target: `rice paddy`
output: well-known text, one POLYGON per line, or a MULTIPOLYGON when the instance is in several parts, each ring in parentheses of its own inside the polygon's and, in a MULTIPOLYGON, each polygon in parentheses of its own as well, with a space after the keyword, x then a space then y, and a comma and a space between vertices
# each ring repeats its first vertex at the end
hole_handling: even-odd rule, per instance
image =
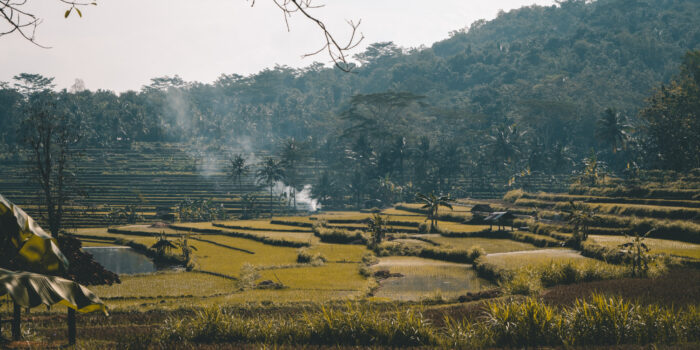
MULTIPOLYGON (((655 238, 645 238, 644 242, 650 249, 650 254, 664 254, 681 257, 686 257, 694 259, 700 259, 700 244, 696 244, 655 238)), ((613 248, 619 247, 619 245, 626 243, 630 241, 630 237, 619 236, 597 235, 592 235, 588 238, 595 243, 608 247, 613 248)))
POLYGON ((470 265, 452 263, 415 257, 387 257, 380 259, 379 263, 371 267, 374 272, 384 270, 401 277, 390 277, 381 281, 379 287, 374 294, 376 298, 402 301, 413 300, 449 298, 453 299, 468 292, 477 292, 495 286, 491 283, 478 277, 470 265))

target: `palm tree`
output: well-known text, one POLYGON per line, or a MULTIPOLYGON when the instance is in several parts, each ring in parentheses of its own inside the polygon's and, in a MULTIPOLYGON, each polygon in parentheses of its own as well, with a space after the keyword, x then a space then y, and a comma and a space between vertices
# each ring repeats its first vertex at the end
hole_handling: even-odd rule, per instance
POLYGON ((160 257, 164 257, 165 253, 169 253, 174 248, 178 248, 175 244, 170 241, 164 231, 161 231, 161 233, 157 235, 157 242, 151 246, 151 249, 155 249, 157 253, 160 257))
POLYGON ((242 192, 242 178, 250 171, 250 166, 246 164, 246 158, 241 154, 236 154, 230 161, 228 172, 229 178, 238 183, 239 190, 239 194, 243 193, 242 192))
POLYGON ((526 132, 519 132, 514 124, 510 126, 500 125, 495 131, 495 135, 490 136, 492 143, 493 153, 496 158, 501 160, 506 164, 510 164, 517 160, 517 158, 520 153, 520 146, 521 138, 526 132))
POLYGON ((286 175, 285 178, 285 184, 291 187, 291 192, 290 194, 293 200, 294 209, 296 209, 296 195, 297 187, 300 187, 297 170, 299 163, 302 162, 306 154, 305 144, 297 141, 293 138, 289 138, 284 141, 281 152, 281 165, 284 169, 286 175))
POLYGON ((627 136, 627 130, 629 127, 625 122, 625 118, 618 112, 614 109, 608 108, 604 112, 600 119, 597 121, 595 133, 597 138, 602 142, 611 145, 613 154, 617 153, 618 145, 624 147, 624 143, 627 136))
POLYGON ((280 165, 281 164, 270 157, 268 157, 259 165, 259 169, 256 173, 256 178, 258 182, 264 184, 269 188, 270 192, 269 202, 270 208, 270 217, 272 217, 273 209, 272 205, 273 191, 274 184, 284 178, 284 172, 280 165))
POLYGON ((337 195, 336 183, 327 171, 324 171, 316 184, 312 188, 311 192, 312 198, 316 199, 321 204, 325 205, 333 199, 337 195))
POLYGON ((426 195, 421 193, 417 193, 415 198, 421 202, 425 203, 420 209, 427 209, 428 213, 426 219, 431 221, 430 232, 433 232, 437 227, 438 212, 440 206, 446 207, 452 210, 453 209, 449 201, 449 195, 445 196, 437 196, 433 193, 426 195))

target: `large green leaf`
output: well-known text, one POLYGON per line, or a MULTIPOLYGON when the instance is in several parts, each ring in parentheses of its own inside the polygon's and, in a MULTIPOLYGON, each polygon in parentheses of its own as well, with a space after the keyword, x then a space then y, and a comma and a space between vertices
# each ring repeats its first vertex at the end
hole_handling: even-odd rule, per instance
POLYGON ((4 259, 18 259, 25 263, 31 270, 44 273, 51 273, 67 269, 68 261, 58 248, 54 239, 48 234, 28 215, 20 208, 0 195, 0 252, 7 254, 4 259))
POLYGON ((103 302, 93 293, 85 287, 75 282, 60 277, 50 276, 27 272, 16 272, 0 269, 0 297, 9 294, 14 301, 16 303, 23 307, 32 308, 42 304, 50 306, 57 304, 61 304, 83 313, 98 311, 102 311, 107 314, 106 308, 103 302))

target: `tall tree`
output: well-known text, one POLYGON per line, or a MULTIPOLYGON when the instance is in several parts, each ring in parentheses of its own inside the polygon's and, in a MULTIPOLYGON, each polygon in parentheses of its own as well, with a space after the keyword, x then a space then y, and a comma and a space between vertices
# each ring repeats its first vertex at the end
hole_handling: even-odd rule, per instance
POLYGON ((617 153, 618 149, 618 146, 625 147, 625 142, 627 135, 628 126, 623 115, 614 109, 608 107, 596 124, 596 136, 600 142, 610 145, 613 154, 617 153))
POLYGON ((75 158, 79 155, 75 149, 82 137, 82 128, 80 108, 71 102, 71 95, 65 92, 57 93, 45 90, 33 93, 25 101, 23 109, 25 116, 20 129, 26 147, 30 153, 29 161, 30 173, 33 179, 41 188, 49 229, 53 236, 57 238, 62 226, 62 222, 66 204, 76 192, 74 185, 75 169, 75 158))
POLYGON ((647 102, 645 108, 640 111, 640 118, 645 121, 644 133, 646 138, 645 146, 646 152, 651 161, 665 168, 677 170, 685 170, 700 167, 700 113, 700 50, 686 53, 680 73, 669 85, 662 85, 647 102))
POLYGON ((284 177, 285 184, 291 188, 290 194, 293 201, 293 206, 296 211, 296 193, 298 188, 302 185, 300 182, 301 180, 299 172, 299 167, 306 157, 307 151, 305 142, 300 142, 292 138, 288 138, 283 142, 280 154, 281 159, 280 164, 283 167, 285 176, 284 177))
POLYGON ((246 158, 241 154, 236 154, 233 158, 229 159, 228 174, 229 178, 238 184, 239 195, 242 195, 243 191, 242 186, 242 178, 248 174, 250 167, 246 162, 247 162, 246 158))
POLYGON ((256 174, 257 181, 262 184, 265 184, 269 189, 270 194, 269 198, 269 202, 270 218, 273 214, 273 189, 276 182, 283 180, 284 176, 284 172, 279 162, 274 159, 268 156, 259 166, 259 168, 256 174))

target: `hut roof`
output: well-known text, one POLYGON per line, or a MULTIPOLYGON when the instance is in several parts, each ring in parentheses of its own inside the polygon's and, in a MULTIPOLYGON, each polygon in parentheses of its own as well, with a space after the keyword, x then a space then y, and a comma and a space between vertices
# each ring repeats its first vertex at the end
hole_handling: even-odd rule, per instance
POLYGON ((494 212, 484 219, 484 220, 488 222, 490 221, 494 222, 498 222, 504 220, 511 220, 515 218, 513 214, 507 211, 505 212, 494 212))

